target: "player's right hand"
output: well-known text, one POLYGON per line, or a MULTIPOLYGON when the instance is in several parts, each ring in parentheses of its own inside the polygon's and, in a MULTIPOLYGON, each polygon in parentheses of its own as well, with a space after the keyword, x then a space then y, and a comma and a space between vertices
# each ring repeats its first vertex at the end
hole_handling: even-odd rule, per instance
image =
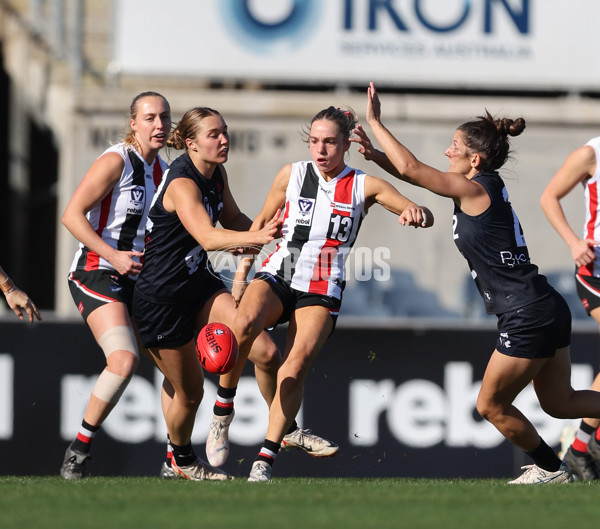
POLYGON ((131 251, 116 251, 108 260, 118 273, 122 275, 137 275, 141 272, 142 266, 139 258, 143 257, 143 252, 131 251), (137 260, 133 259, 137 256, 137 260))

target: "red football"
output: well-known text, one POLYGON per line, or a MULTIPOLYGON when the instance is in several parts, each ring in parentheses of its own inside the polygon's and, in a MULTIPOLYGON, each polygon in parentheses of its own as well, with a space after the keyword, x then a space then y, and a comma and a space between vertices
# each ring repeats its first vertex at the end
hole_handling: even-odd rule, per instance
POLYGON ((209 323, 202 329, 198 335, 196 344, 198 359, 205 370, 214 374, 224 374, 232 370, 237 360, 238 352, 237 340, 229 327, 221 323, 209 323))

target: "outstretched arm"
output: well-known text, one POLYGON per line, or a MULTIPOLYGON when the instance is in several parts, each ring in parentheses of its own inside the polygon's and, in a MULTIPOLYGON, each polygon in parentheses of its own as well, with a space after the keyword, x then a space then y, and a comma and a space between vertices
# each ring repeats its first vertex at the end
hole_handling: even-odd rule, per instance
POLYGON ((427 189, 439 195, 454 199, 464 209, 469 201, 477 202, 477 208, 481 210, 480 201, 488 200, 487 194, 482 186, 459 173, 441 171, 419 161, 408 148, 395 138, 387 128, 381 123, 381 105, 373 82, 370 82, 367 94, 367 107, 366 118, 385 154, 396 170, 395 176, 407 182, 427 189))
POLYGON ((560 202, 566 195, 574 189, 576 185, 583 182, 595 173, 597 163, 594 149, 590 146, 583 146, 571 153, 563 165, 557 172, 547 186, 540 199, 540 204, 546 216, 551 224, 568 246, 571 252, 572 257, 577 266, 588 266, 595 258, 595 254, 591 247, 600 243, 600 242, 592 239, 581 239, 570 226, 560 202))
POLYGON ((429 172, 434 173, 440 173, 433 168, 421 163, 404 145, 397 140, 381 121, 381 104, 373 82, 371 82, 367 91, 367 103, 366 120, 373 131, 377 140, 382 147, 388 162, 392 164, 398 178, 418 186, 426 187, 425 180, 429 172))
MULTIPOLYGON (((213 226, 212 221, 204 205, 201 191, 192 179, 184 178, 177 178, 169 183, 163 198, 163 205, 169 211, 175 212, 183 225, 193 238, 207 251, 220 250, 241 247, 263 246, 274 240, 275 234, 278 233, 280 221, 274 218, 269 219, 258 229, 252 228, 248 231, 237 231, 213 226)), ((228 212, 224 212, 226 218, 228 212)))
POLYGON ((367 203, 367 210, 373 203, 378 203, 388 210, 399 215, 399 224, 417 227, 429 227, 433 225, 434 219, 432 212, 427 208, 423 206, 419 206, 397 191, 397 189, 388 182, 382 179, 368 175, 365 178, 365 195, 367 203))

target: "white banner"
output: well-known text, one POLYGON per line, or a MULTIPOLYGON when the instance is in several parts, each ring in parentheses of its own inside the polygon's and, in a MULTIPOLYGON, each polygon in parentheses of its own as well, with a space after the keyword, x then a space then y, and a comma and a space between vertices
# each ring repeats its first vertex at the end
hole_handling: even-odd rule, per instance
POLYGON ((182 75, 215 80, 256 80, 299 84, 326 83, 361 85, 373 80, 382 84, 432 88, 555 89, 598 89, 600 82, 597 54, 597 26, 600 20, 600 2, 593 0, 566 2, 562 0, 170 0, 115 0, 114 71, 136 74, 182 75))

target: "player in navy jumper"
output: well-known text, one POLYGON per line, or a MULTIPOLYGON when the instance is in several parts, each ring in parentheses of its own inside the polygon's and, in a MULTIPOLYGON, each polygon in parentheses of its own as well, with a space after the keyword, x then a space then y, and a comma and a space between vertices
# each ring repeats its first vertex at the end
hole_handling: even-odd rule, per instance
POLYGON ((208 322, 217 321, 229 324, 236 309, 235 303, 222 281, 212 269, 206 252, 215 250, 264 245, 272 241, 280 225, 276 216, 259 230, 247 231, 251 222, 239 209, 231 193, 224 165, 228 158, 229 140, 227 125, 218 111, 205 107, 197 107, 186 112, 173 131, 167 145, 177 149, 185 149, 185 153, 174 161, 168 169, 151 205, 146 230, 144 265, 134 292, 133 311, 143 346, 149 349, 155 363, 163 373, 168 384, 163 386, 170 394, 171 399, 162 404, 173 454, 172 467, 176 474, 191 480, 222 480, 232 477, 197 457, 191 445, 191 436, 197 411, 203 396, 203 371, 196 354, 194 335, 208 322), (218 221, 223 228, 215 227, 218 221))
POLYGON ((421 162, 387 130, 381 121, 381 105, 373 83, 368 87, 367 120, 384 152, 375 150, 362 129, 357 130, 359 151, 398 178, 452 199, 454 203, 453 236, 459 250, 466 259, 489 314, 497 314, 499 336, 485 372, 477 402, 477 409, 481 416, 490 422, 511 442, 523 450, 533 461, 521 476, 509 483, 570 482, 573 477, 568 467, 541 438, 533 425, 513 404, 518 394, 532 381, 542 409, 557 418, 600 417, 600 393, 592 391, 574 391, 570 382, 570 358, 569 353, 571 322, 570 311, 565 301, 548 283, 530 259, 520 223, 510 204, 505 186, 498 172, 508 158, 510 147, 508 136, 517 136, 525 129, 524 119, 494 119, 489 113, 458 128, 446 153, 450 166, 448 172, 438 170, 421 162))

